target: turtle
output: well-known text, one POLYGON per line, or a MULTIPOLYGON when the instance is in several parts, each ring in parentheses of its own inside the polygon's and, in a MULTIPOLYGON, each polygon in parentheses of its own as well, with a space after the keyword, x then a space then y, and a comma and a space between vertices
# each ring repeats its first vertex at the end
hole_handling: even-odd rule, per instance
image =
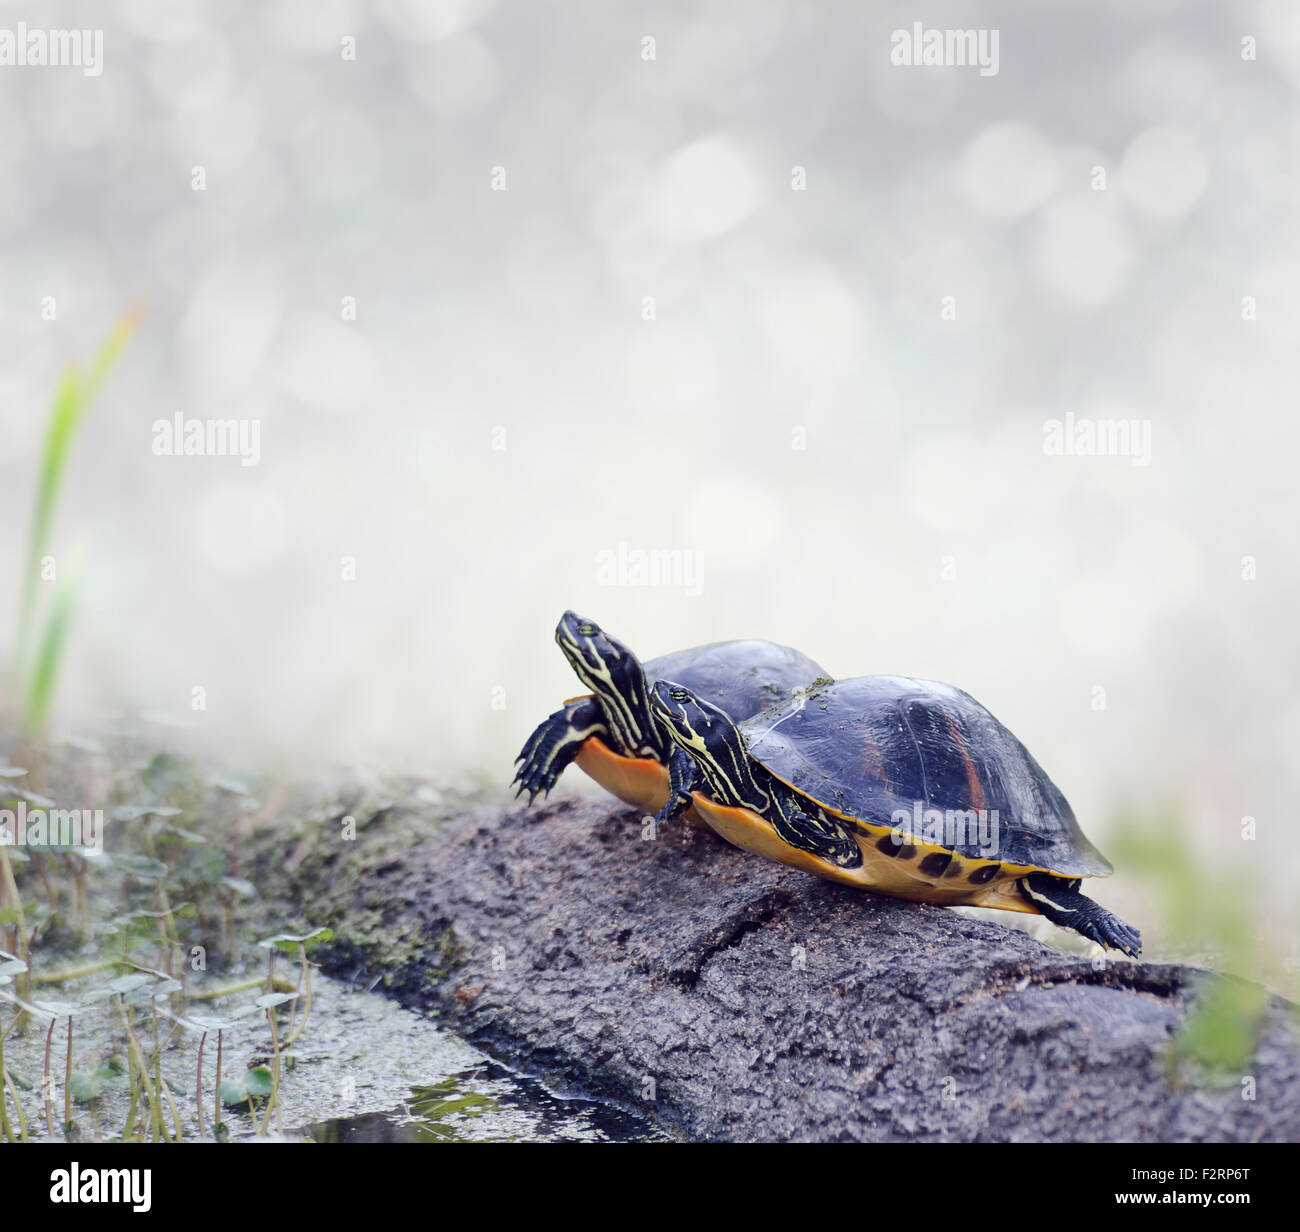
POLYGON ((548 794, 564 769, 574 761, 594 780, 624 802, 654 814, 668 799, 667 761, 673 747, 666 733, 650 718, 648 686, 666 675, 686 683, 701 696, 742 720, 789 699, 796 690, 828 677, 819 664, 792 648, 759 639, 710 643, 641 663, 628 647, 605 632, 597 623, 566 610, 556 627, 555 638, 570 665, 592 693, 569 700, 534 730, 516 759, 517 796, 528 791, 530 805, 538 794, 548 794))
POLYGON ((1133 957, 1140 951, 1140 932, 1080 892, 1081 878, 1106 876, 1113 868, 1083 833, 1065 797, 1017 738, 970 694, 947 684, 900 676, 868 676, 834 681, 741 722, 685 684, 662 678, 652 688, 650 709, 676 746, 669 760, 670 798, 655 819, 662 825, 690 808, 723 838, 740 847, 828 879, 906 899, 945 905, 963 904, 1042 914, 1054 924, 1133 957))

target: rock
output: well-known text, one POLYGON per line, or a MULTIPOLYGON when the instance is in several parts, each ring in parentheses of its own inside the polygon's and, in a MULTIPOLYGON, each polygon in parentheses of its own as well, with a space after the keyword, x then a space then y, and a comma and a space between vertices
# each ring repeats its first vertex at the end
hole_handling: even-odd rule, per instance
POLYGON ((1175 1083, 1164 1056, 1207 973, 1181 965, 1109 962, 1100 968, 996 923, 838 886, 760 859, 685 829, 647 842, 640 815, 620 807, 563 799, 544 808, 473 811, 430 845, 377 855, 374 848, 305 861, 300 889, 339 934, 325 965, 369 982, 377 976, 402 1001, 436 1011, 460 1034, 503 1059, 569 1087, 639 1108, 682 1138, 730 1140, 1293 1140, 1300 1137, 1300 1052, 1287 1003, 1274 999, 1266 1013, 1253 1068, 1255 1099, 1245 1099, 1239 1078, 1197 1087, 1175 1083))

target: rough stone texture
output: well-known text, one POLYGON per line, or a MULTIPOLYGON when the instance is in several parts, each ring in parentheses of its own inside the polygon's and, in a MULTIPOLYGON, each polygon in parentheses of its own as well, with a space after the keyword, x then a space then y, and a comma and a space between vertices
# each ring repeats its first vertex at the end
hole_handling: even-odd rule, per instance
POLYGON ((439 1011, 454 1029, 502 1058, 581 1090, 645 1109, 672 1133, 698 1139, 891 1140, 1293 1140, 1300 1137, 1300 1052, 1286 1002, 1270 1006, 1253 1068, 1257 1099, 1244 1100, 1238 1081, 1203 1089, 1171 1083, 1163 1054, 1205 973, 1183 966, 1111 962, 1102 969, 993 923, 831 884, 737 851, 707 834, 642 840, 639 814, 567 799, 543 808, 473 812, 428 846, 366 857, 334 853, 314 865, 321 884, 302 883, 341 934, 328 965, 368 981, 379 978, 402 1000, 439 1011))

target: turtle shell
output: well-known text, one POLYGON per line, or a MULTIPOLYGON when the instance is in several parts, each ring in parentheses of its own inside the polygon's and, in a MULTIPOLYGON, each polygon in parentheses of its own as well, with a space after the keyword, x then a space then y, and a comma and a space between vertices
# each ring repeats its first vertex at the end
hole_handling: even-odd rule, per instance
POLYGON ((708 644, 656 658, 642 664, 649 685, 663 678, 684 685, 697 695, 717 705, 738 723, 772 707, 785 705, 796 690, 809 688, 817 680, 830 680, 823 668, 807 656, 791 648, 762 640, 743 640, 708 644))
MULTIPOLYGON (((894 827, 898 810, 918 819, 927 810, 996 813, 997 860, 1070 877, 1107 875, 1112 867, 1084 835, 1065 797, 1016 737, 971 695, 946 684, 904 677, 872 676, 839 681, 755 717, 740 727, 752 756, 775 776, 831 812, 878 827, 894 827)), ((941 841, 934 844, 971 858, 989 859, 975 842, 941 841)))

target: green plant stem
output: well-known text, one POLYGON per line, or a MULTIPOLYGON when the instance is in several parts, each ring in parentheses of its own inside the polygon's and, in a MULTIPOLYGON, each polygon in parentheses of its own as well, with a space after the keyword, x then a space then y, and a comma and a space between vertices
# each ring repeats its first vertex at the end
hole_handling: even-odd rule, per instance
POLYGON ((60 984, 121 965, 125 965, 121 959, 111 958, 66 968, 33 975, 33 982, 37 984, 60 984))
POLYGON ((72 1104, 71 1087, 72 1060, 73 1017, 70 1013, 68 1017, 67 1036, 67 1047, 65 1067, 65 1135, 72 1120, 72 1104))
MULTIPOLYGON (((2 1065, 0 1065, 0 1073, 3 1077, 4 1090, 9 1092, 14 1104, 16 1114, 18 1118, 20 1132, 19 1141, 28 1142, 28 1128, 24 1110, 20 1101, 18 1089, 2 1065)), ((3 1092, 0 1092, 0 1100, 3 1100, 3 1092)))
POLYGON ((48 1134, 53 1138, 54 1134, 52 1115, 52 1088, 50 1068, 51 1057, 52 1035, 56 1020, 52 1017, 47 1031, 44 1055, 43 1082, 43 1102, 48 1134))
POLYGON ((196 1071, 196 1101, 197 1135, 200 1140, 204 1137, 204 1130, 202 1104, 202 1068, 204 1047, 208 1033, 204 1031, 201 1035, 198 1051, 196 1071))
POLYGON ((29 970, 19 974, 15 979, 15 987, 19 996, 25 999, 30 998, 30 970, 27 926, 20 893, 15 879, 12 865, 5 845, 0 845, 0 887, 3 891, 0 900, 9 902, 14 910, 14 952, 18 958, 29 966, 29 970))
POLYGON ((4 1059, 4 1033, 0 1031, 0 1135, 6 1140, 12 1142, 13 1136, 8 1121, 6 1095, 7 1085, 7 1075, 4 1059))
MULTIPOLYGON (((128 1041, 128 1057, 139 1076, 141 1088, 148 1098, 151 1110, 151 1117, 155 1117, 158 1104, 158 1097, 150 1078, 144 1056, 137 1037, 130 1024, 122 995, 115 997, 128 1041)), ((131 1107, 128 1116, 128 1130, 133 1123, 136 1100, 133 1095, 131 1107)))
POLYGON ((273 1076, 272 1091, 268 1101, 261 1132, 264 1137, 268 1133, 272 1108, 275 1108, 277 1131, 282 1133, 282 1126, 279 1099, 279 1090, 281 1069, 280 1060, 280 1050, 273 1006, 266 1011, 272 1039, 272 1054, 273 1076))
POLYGON ((218 1130, 221 1124, 221 1104, 219 1091, 221 1079, 223 1034, 223 1030, 218 1029, 216 1069, 214 1091, 214 1135, 218 1130))

